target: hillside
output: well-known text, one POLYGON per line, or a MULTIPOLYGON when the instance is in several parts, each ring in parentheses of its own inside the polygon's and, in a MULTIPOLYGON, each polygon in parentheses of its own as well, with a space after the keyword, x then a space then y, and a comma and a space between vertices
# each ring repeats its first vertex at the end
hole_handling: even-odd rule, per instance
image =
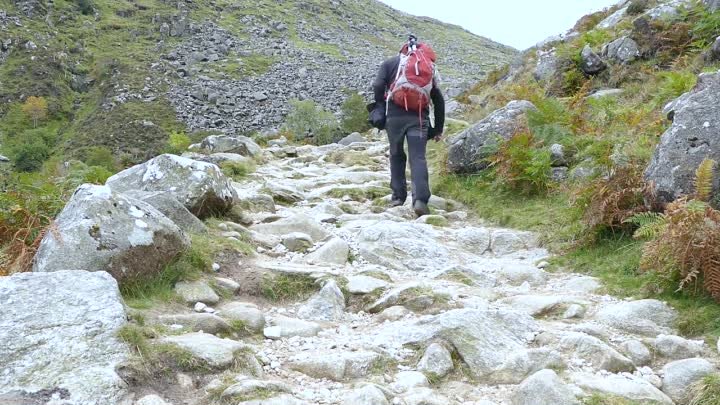
POLYGON ((380 61, 394 52, 409 31, 438 47, 445 87, 455 94, 516 54, 514 50, 438 21, 406 15, 373 0, 351 1, 245 1, 75 0, 1 0, 0 9, 0 154, 12 155, 10 146, 29 125, 21 122, 20 104, 30 96, 46 98, 49 113, 42 123, 55 154, 87 160, 90 146, 100 146, 110 151, 119 165, 150 158, 163 149, 171 132, 197 133, 211 131, 248 134, 279 127, 290 108, 288 100, 309 98, 336 112, 347 96, 346 91, 367 91, 380 61))

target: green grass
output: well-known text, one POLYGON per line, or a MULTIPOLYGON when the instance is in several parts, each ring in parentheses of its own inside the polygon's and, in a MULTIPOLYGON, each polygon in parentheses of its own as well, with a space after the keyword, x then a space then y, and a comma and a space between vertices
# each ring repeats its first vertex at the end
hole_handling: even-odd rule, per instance
POLYGON ((308 275, 298 274, 267 274, 262 278, 260 287, 262 296, 273 302, 301 301, 309 298, 312 294, 318 290, 318 286, 313 278, 308 275))
POLYGON ((237 181, 242 180, 255 171, 256 167, 254 163, 250 161, 227 161, 220 164, 220 167, 225 175, 237 181))
POLYGON ((331 190, 326 194, 329 196, 335 198, 342 198, 347 196, 352 200, 362 202, 368 200, 373 200, 387 195, 391 193, 390 189, 386 187, 377 187, 355 188, 347 188, 339 187, 331 190))
POLYGON ((641 405, 640 403, 619 397, 599 394, 596 393, 589 397, 583 400, 583 405, 641 405))
POLYGON ((216 255, 225 250, 230 250, 245 253, 251 251, 251 247, 243 242, 236 242, 223 238, 214 237, 210 235, 193 235, 190 248, 177 258, 160 273, 156 276, 121 286, 121 292, 126 303, 129 307, 139 309, 147 309, 159 304, 176 302, 178 298, 174 290, 175 284, 180 281, 189 281, 196 280, 201 277, 203 273, 211 271, 213 261, 216 255))
POLYGON ((689 405, 713 405, 720 404, 720 374, 716 373, 707 376, 693 387, 694 395, 689 405))

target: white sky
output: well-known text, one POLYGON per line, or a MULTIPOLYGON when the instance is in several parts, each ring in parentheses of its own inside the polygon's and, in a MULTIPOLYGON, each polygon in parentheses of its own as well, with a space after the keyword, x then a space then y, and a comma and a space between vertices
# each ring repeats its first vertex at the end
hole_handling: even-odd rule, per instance
POLYGON ((474 33, 522 50, 530 47, 551 35, 562 33, 572 27, 578 19, 582 16, 615 4, 619 0, 380 0, 394 8, 414 15, 427 16, 449 23, 459 25, 474 33))

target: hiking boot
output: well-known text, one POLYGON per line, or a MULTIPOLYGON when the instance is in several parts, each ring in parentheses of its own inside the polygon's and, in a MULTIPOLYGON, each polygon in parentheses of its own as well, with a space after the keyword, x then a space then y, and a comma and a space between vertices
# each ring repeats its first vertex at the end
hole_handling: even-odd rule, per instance
POLYGON ((390 207, 396 207, 404 205, 405 200, 396 199, 392 199, 390 202, 390 207))
POLYGON ((414 211, 418 217, 424 216, 430 214, 430 211, 426 203, 422 201, 418 200, 414 202, 413 207, 414 211))

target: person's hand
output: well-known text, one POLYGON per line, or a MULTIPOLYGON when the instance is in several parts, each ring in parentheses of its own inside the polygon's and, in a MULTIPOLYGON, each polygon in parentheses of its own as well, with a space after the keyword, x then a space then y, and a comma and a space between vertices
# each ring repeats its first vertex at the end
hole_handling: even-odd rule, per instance
POLYGON ((440 142, 442 140, 443 134, 444 133, 438 133, 440 134, 436 134, 433 138, 434 141, 436 142, 440 142))

